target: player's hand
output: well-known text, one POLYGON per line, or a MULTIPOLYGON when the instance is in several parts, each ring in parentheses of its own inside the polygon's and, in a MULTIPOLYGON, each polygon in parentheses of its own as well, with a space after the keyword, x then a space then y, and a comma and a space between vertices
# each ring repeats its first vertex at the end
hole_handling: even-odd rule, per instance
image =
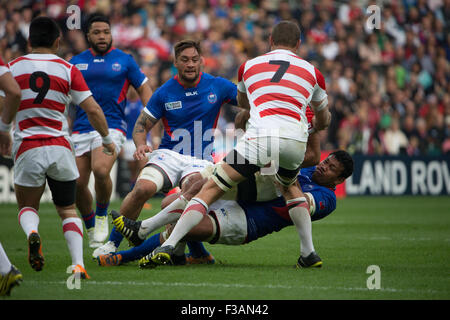
POLYGON ((103 144, 103 152, 108 155, 113 156, 115 155, 115 145, 114 143, 111 143, 107 144, 103 144))
POLYGON ((12 147, 12 142, 10 133, 5 131, 0 131, 0 154, 3 156, 9 156, 11 155, 12 147))
POLYGON ((139 161, 146 158, 147 157, 146 153, 151 153, 153 150, 150 146, 146 145, 141 145, 137 147, 135 152, 133 156, 134 156, 134 159, 139 161))

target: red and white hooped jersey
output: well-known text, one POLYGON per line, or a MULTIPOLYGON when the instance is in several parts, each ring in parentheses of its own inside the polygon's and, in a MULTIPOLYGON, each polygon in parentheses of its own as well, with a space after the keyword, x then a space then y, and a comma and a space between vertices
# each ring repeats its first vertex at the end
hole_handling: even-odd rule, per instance
POLYGON ((73 65, 53 54, 29 54, 18 58, 8 63, 9 68, 20 87, 22 95, 22 99, 15 120, 14 140, 17 142, 25 139, 30 140, 69 136, 69 131, 67 119, 68 111, 67 105, 71 102, 79 104, 92 95, 80 71, 73 65))
POLYGON ((311 101, 321 101, 327 96, 324 77, 313 65, 299 57, 289 50, 278 49, 244 62, 239 69, 238 76, 238 90, 247 94, 250 104, 250 116, 246 133, 248 137, 276 135, 280 137, 306 142, 308 138, 308 122, 306 114, 306 108, 311 101))

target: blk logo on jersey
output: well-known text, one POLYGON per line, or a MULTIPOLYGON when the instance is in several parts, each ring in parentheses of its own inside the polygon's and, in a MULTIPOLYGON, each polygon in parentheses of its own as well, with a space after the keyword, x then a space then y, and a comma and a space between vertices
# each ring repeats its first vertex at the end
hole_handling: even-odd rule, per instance
POLYGON ((165 103, 165 109, 168 111, 182 108, 182 104, 181 101, 173 101, 175 102, 171 102, 165 103))
POLYGON ((211 93, 208 95, 208 99, 209 103, 213 104, 214 103, 217 101, 217 95, 215 93, 211 93))
POLYGON ((112 64, 112 70, 115 71, 120 71, 121 69, 121 65, 119 63, 116 63, 112 64))
POLYGON ((197 91, 194 91, 190 92, 186 92, 185 95, 188 96, 194 96, 198 95, 198 92, 197 91))

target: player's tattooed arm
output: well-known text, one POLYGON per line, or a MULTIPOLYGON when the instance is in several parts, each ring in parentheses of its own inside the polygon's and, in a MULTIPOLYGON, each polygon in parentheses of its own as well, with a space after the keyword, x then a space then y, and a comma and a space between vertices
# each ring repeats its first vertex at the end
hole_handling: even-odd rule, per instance
POLYGON ((143 110, 142 110, 135 124, 133 131, 133 140, 136 146, 137 152, 140 156, 145 156, 145 152, 152 152, 151 147, 147 145, 147 136, 150 131, 154 125, 159 121, 148 114, 143 110))

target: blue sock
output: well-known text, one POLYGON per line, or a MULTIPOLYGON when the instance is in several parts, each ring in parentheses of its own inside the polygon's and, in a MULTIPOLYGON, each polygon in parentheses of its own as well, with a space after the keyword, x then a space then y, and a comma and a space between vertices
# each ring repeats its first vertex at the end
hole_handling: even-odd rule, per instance
POLYGON ((121 242, 124 237, 121 233, 117 231, 115 226, 114 226, 111 232, 108 240, 113 242, 116 247, 117 248, 118 248, 121 242))
POLYGON ((95 227, 95 213, 94 211, 90 211, 92 212, 88 215, 84 216, 82 214, 82 218, 84 222, 86 229, 89 229, 95 227))
POLYGON ((192 257, 197 258, 207 256, 209 256, 210 253, 207 251, 202 242, 200 242, 188 241, 187 244, 190 253, 192 257))
POLYGON ((117 254, 121 254, 122 256, 122 261, 123 263, 136 260, 141 258, 150 253, 156 248, 161 245, 160 240, 160 233, 158 233, 145 240, 142 244, 136 247, 130 248, 132 249, 117 252, 117 254))
POLYGON ((106 204, 97 202, 96 205, 96 215, 99 216, 106 216, 107 214, 107 210, 109 206, 109 202, 107 203, 106 204))

